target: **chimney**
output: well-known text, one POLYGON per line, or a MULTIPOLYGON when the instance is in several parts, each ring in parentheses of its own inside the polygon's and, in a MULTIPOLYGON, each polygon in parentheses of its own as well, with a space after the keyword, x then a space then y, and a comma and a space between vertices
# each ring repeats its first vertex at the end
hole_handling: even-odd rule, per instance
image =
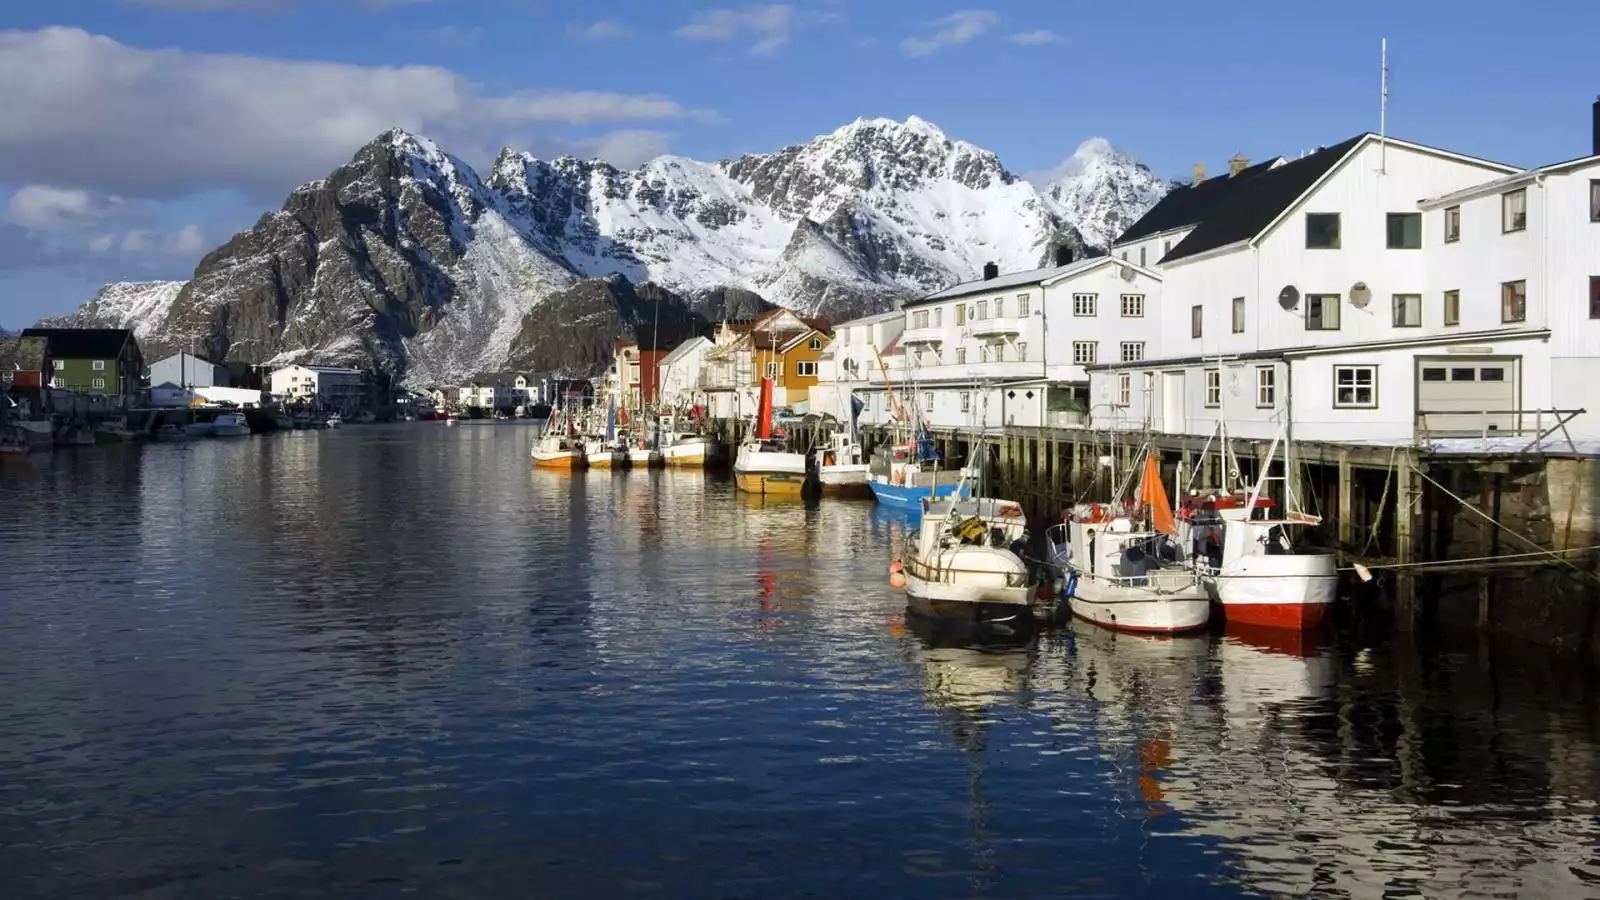
POLYGON ((1206 176, 1206 167, 1204 163, 1195 163, 1193 169, 1193 183, 1197 185, 1203 182, 1206 176))
POLYGON ((1054 264, 1058 267, 1069 265, 1073 259, 1073 252, 1070 246, 1063 245, 1056 248, 1054 254, 1054 264))
POLYGON ((1600 156, 1600 98, 1597 98, 1593 107, 1592 146, 1593 155, 1600 156))
POLYGON ((992 280, 998 277, 999 273, 999 268, 997 264, 993 262, 985 263, 983 271, 983 281, 992 280))
POLYGON ((1238 175, 1249 166, 1249 160, 1241 154, 1237 154, 1229 160, 1229 176, 1234 177, 1238 175))

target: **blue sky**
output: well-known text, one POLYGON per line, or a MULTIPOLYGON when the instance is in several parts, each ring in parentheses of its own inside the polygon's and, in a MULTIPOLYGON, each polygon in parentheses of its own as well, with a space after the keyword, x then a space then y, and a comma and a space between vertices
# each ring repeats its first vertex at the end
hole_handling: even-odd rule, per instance
POLYGON ((541 154, 599 155, 628 166, 661 151, 707 159, 770 150, 829 131, 860 116, 924 117, 957 138, 988 147, 1016 173, 1048 172, 1089 136, 1104 136, 1168 176, 1185 176, 1197 160, 1219 169, 1230 155, 1294 154, 1378 125, 1378 39, 1391 40, 1391 133, 1475 155, 1529 166, 1581 155, 1590 147, 1590 105, 1600 91, 1600 5, 1591 0, 1544 0, 1537 26, 1512 26, 1504 5, 1471 1, 1193 4, 1154 0, 1132 6, 1065 0, 970 0, 966 3, 815 0, 756 5, 646 0, 5 0, 0 10, 0 239, 0 324, 14 328, 72 308, 107 280, 186 277, 201 256, 280 202, 290 186, 325 174, 386 126, 417 129, 477 165, 506 143, 541 154))

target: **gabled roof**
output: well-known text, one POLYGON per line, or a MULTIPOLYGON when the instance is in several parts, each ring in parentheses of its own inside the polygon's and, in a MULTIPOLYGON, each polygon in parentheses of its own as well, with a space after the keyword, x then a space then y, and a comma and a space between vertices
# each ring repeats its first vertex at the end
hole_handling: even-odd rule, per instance
POLYGON ((835 333, 839 329, 867 325, 872 325, 886 321, 897 320, 901 318, 900 310, 893 310, 888 312, 857 318, 840 323, 834 326, 835 333))
POLYGON ((193 362, 213 366, 218 366, 219 364, 207 358, 194 354, 185 352, 181 352, 164 358, 158 361, 157 364, 171 360, 181 360, 186 357, 193 362))
POLYGON ((800 342, 814 336, 823 341, 825 346, 830 339, 828 335, 819 329, 812 329, 797 334, 780 347, 780 352, 786 353, 800 342))
POLYGON ((700 346, 711 346, 712 342, 708 338, 701 336, 696 336, 681 343, 669 353, 660 361, 659 365, 664 366, 674 364, 687 356, 700 346))
POLYGON ((20 336, 44 338, 47 342, 49 356, 54 358, 75 359, 114 359, 120 356, 125 345, 133 339, 133 333, 126 329, 27 328, 20 336))
POLYGON ((1362 142, 1367 134, 1359 135, 1254 176, 1235 185, 1198 224, 1196 228, 1163 257, 1162 262, 1166 263, 1253 238, 1260 233, 1362 142))
POLYGON ((1194 184, 1177 186, 1113 242, 1114 247, 1165 232, 1198 224, 1229 198, 1240 184, 1268 171, 1283 161, 1280 156, 1245 168, 1237 174, 1212 177, 1194 184))
POLYGON ((1102 256, 1086 259, 1060 269, 1053 275, 1041 282, 1042 287, 1050 287, 1059 282, 1087 272, 1105 265, 1113 265, 1135 271, 1157 281, 1163 280, 1160 273, 1131 262, 1108 256, 1102 256))
POLYGON ((992 279, 963 282, 923 297, 907 301, 902 304, 902 310, 927 303, 970 295, 989 293, 1042 282, 1095 262, 1098 256, 1075 261, 1064 266, 1055 266, 999 275, 992 279))

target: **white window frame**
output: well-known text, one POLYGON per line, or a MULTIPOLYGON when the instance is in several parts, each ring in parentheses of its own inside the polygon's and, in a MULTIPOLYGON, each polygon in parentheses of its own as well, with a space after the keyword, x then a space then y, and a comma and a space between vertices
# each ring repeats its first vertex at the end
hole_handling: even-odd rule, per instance
POLYGON ((1126 341, 1119 344, 1119 357, 1121 362, 1131 362, 1144 360, 1146 343, 1142 341, 1126 341))
POLYGON ((1145 294, 1122 294, 1120 298, 1120 310, 1122 318, 1143 318, 1145 313, 1145 294))
POLYGON ((1191 339, 1201 339, 1203 336, 1203 305, 1197 304, 1191 307, 1191 339))
POLYGON ((977 309, 977 313, 975 318, 979 321, 984 321, 989 319, 989 306, 987 300, 979 300, 976 305, 977 309))
POLYGON ((913 311, 913 316, 912 327, 915 329, 926 329, 929 325, 929 312, 926 310, 913 311))
POLYGON ((1220 408, 1222 391, 1221 384, 1221 368, 1206 368, 1204 372, 1204 408, 1220 408))
POLYGON ((1525 231, 1527 226, 1527 193, 1524 187, 1501 194, 1502 206, 1502 233, 1508 234, 1525 231))
POLYGON ((1261 409, 1270 409, 1276 407, 1276 367, 1271 365, 1256 366, 1256 408, 1261 409))
POLYGON ((1026 352, 1027 344, 1026 342, 1017 342, 1015 346, 1017 351, 1017 362, 1027 362, 1027 357, 1026 352))
POLYGON ((1458 205, 1445 208, 1443 212, 1443 243, 1457 243, 1460 238, 1461 212, 1461 207, 1458 205))
POLYGON ((809 349, 814 350, 818 350, 822 349, 822 340, 819 338, 812 338, 809 344, 809 349))
POLYGON ((955 360, 958 365, 966 365, 966 348, 962 348, 957 348, 955 352, 956 356, 955 360))
POLYGON ((106 379, 102 377, 103 378, 92 378, 91 385, 92 389, 104 390, 106 386, 106 379))
POLYGON ((106 367, 106 360, 92 360, 92 371, 105 371, 106 367))
POLYGON ((993 317, 996 319, 1004 319, 1003 308, 1004 297, 996 297, 993 302, 993 317))
POLYGON ((959 393, 960 401, 960 410, 962 413, 966 413, 970 412, 970 392, 963 391, 959 393))
POLYGON ((1333 368, 1333 405, 1335 409, 1378 409, 1378 399, 1377 366, 1370 364, 1335 364, 1333 368), (1348 399, 1341 399, 1343 391, 1349 391, 1348 399), (1367 377, 1364 383, 1361 377, 1364 373, 1367 377), (1364 391, 1367 399, 1361 399, 1364 391))
POLYGON ((1097 352, 1098 341, 1076 341, 1072 343, 1073 355, 1073 361, 1075 365, 1092 365, 1097 363, 1098 350, 1097 352))
POLYGON ((1118 380, 1117 406, 1126 408, 1130 405, 1131 385, 1131 373, 1119 373, 1118 380))
POLYGON ((967 318, 967 311, 966 304, 959 303, 954 306, 955 312, 955 325, 959 327, 965 325, 967 318))
POLYGON ((1097 293, 1073 293, 1073 316, 1078 317, 1095 317, 1097 313, 1097 293))
POLYGON ((1308 294, 1305 299, 1306 305, 1304 320, 1306 331, 1339 331, 1341 326, 1342 300, 1342 294, 1308 294), (1317 327, 1313 326, 1312 321, 1311 306, 1314 299, 1318 305, 1317 327), (1328 324, 1329 319, 1326 315, 1328 302, 1331 302, 1334 313, 1331 328, 1328 324))
MULTIPOLYGON (((1386 249, 1395 250, 1421 250, 1423 246, 1423 215, 1419 212, 1390 212, 1385 215, 1385 226, 1386 232, 1385 243, 1386 249), (1393 235, 1389 234, 1390 223, 1398 220, 1408 223, 1416 223, 1416 242, 1414 246, 1408 246, 1402 241, 1398 246, 1391 241, 1393 235)), ((1402 239, 1404 236, 1404 228, 1402 227, 1402 239)))
POLYGON ((798 361, 796 365, 796 377, 816 377, 819 364, 815 361, 798 361))
POLYGON ((933 392, 925 392, 924 397, 925 410, 931 414, 934 406, 934 396, 933 392))
POLYGON ((1030 313, 1030 294, 1026 293, 1022 293, 1017 296, 1017 314, 1019 318, 1028 316, 1030 313))

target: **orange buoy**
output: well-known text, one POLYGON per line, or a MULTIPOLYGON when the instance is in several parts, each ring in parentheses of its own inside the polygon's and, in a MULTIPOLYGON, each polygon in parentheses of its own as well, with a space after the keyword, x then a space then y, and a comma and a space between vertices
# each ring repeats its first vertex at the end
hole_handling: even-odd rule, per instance
POLYGON ((904 573, 898 571, 891 574, 889 580, 890 586, 895 589, 903 589, 906 585, 907 579, 904 573))
POLYGON ((901 561, 895 560, 889 564, 888 571, 892 574, 901 572, 903 568, 901 561))

